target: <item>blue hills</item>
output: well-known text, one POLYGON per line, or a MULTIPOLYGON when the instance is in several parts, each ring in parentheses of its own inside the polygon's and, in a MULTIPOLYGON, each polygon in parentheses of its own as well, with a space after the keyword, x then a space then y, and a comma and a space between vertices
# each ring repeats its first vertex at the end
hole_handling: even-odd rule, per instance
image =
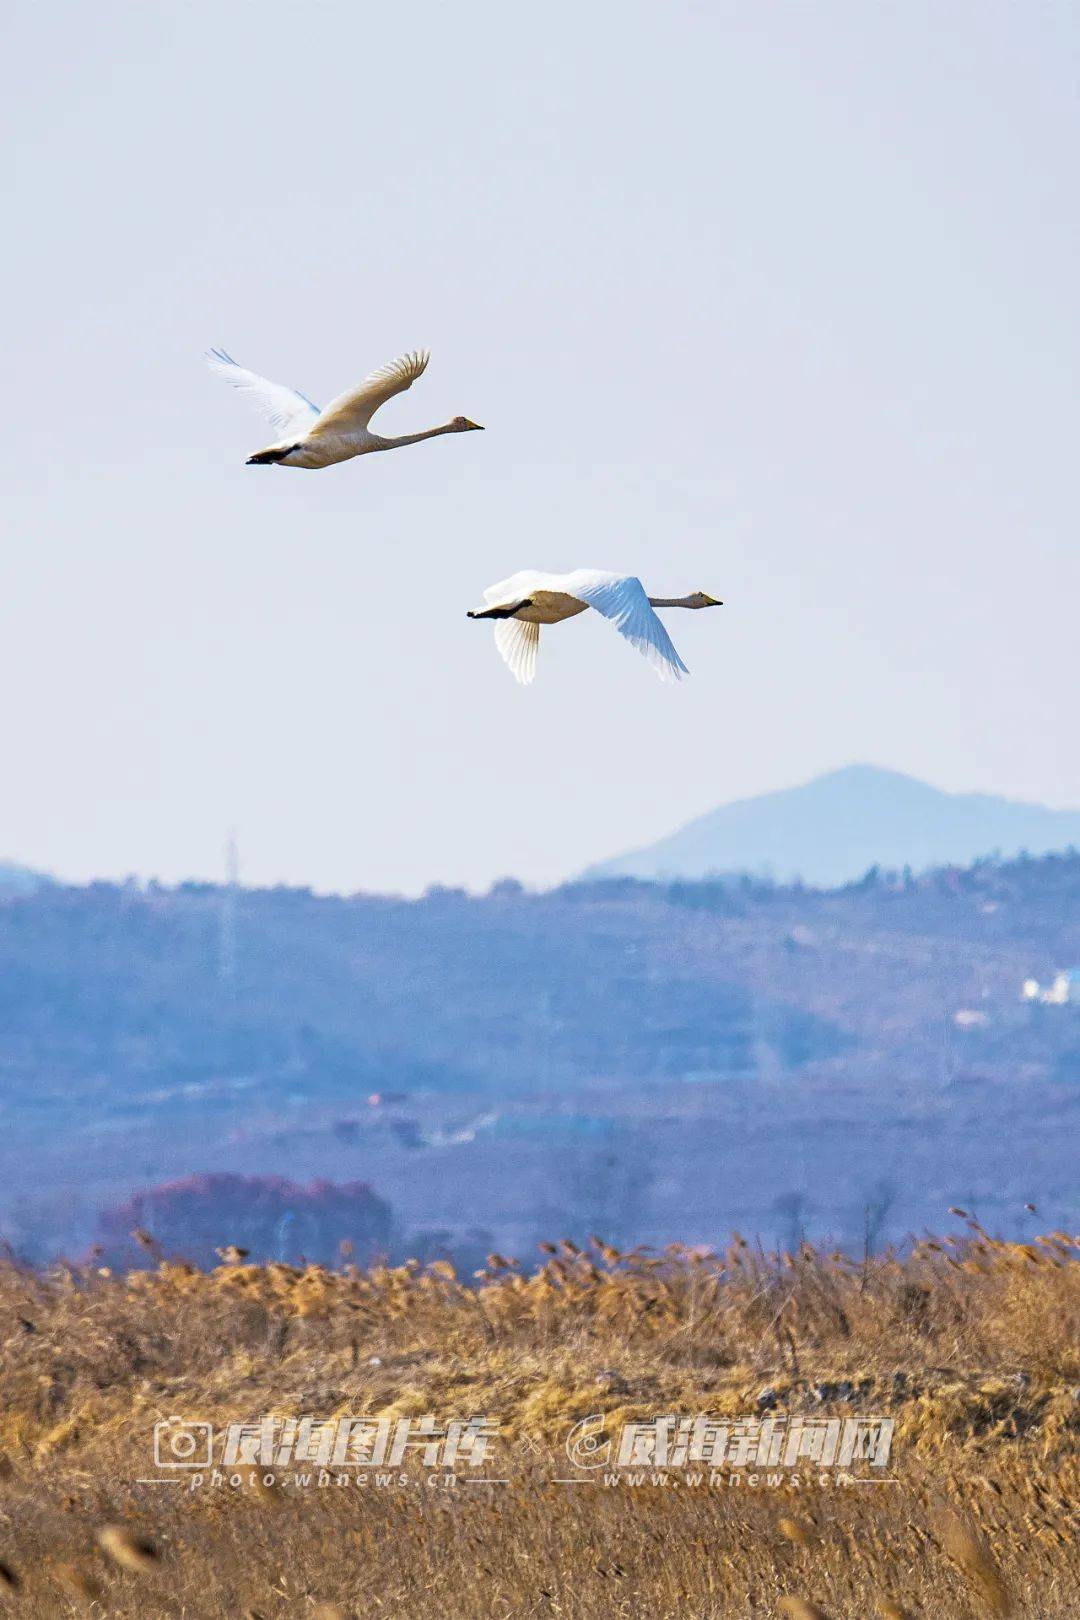
POLYGON ((615 877, 666 880, 748 873, 825 887, 839 886, 859 877, 872 867, 921 871, 942 865, 966 865, 992 854, 1008 859, 1025 851, 1035 856, 1080 846, 1080 810, 1058 810, 987 794, 946 792, 899 772, 862 763, 829 772, 801 785, 726 804, 695 819, 659 841, 592 865, 582 876, 587 880, 615 877))

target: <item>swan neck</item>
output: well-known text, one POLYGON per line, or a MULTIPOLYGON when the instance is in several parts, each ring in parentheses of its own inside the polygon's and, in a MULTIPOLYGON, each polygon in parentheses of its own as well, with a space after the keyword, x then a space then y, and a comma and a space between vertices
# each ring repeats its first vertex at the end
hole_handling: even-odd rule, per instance
POLYGON ((440 426, 410 434, 399 436, 384 438, 383 442, 385 447, 401 447, 420 442, 437 436, 441 436, 455 431, 453 424, 449 423, 440 426))
POLYGON ((692 608, 697 605, 690 597, 674 598, 659 598, 650 596, 648 599, 651 606, 667 608, 673 607, 682 608, 692 608))

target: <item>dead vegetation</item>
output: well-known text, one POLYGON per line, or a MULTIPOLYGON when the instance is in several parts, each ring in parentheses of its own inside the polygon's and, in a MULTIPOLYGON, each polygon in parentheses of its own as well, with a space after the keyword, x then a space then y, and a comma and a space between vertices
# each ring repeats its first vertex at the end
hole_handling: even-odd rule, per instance
POLYGON ((910 1255, 855 1260, 812 1250, 769 1256, 736 1238, 725 1254, 618 1252, 603 1243, 552 1246, 535 1273, 494 1255, 482 1277, 461 1281, 445 1263, 369 1271, 248 1265, 238 1253, 209 1274, 174 1262, 120 1277, 92 1268, 0 1271, 0 1613, 139 1617, 432 1616, 812 1616, 938 1620, 1005 1614, 1059 1620, 1076 1615, 1080 1409, 1080 1239, 1060 1232, 1026 1245, 997 1242, 970 1220, 959 1238, 924 1242, 910 1255), (269 1414, 416 1416, 430 1411, 443 1420, 483 1412, 501 1425, 490 1471, 508 1484, 449 1483, 412 1468, 407 1484, 367 1489, 265 1482, 249 1469, 238 1486, 154 1485, 153 1425, 170 1417, 222 1426, 269 1414), (600 1476, 568 1487, 565 1436, 580 1418, 604 1413, 609 1427, 666 1413, 737 1415, 887 1415, 897 1423, 888 1483, 864 1489, 809 1475, 694 1487, 676 1475, 607 1487, 600 1476))

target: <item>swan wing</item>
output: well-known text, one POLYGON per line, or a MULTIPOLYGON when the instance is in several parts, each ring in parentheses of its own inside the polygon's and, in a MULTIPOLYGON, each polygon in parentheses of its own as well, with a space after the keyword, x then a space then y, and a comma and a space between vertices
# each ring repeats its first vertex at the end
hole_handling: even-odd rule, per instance
POLYGON ((305 434, 319 417, 319 408, 299 392, 285 385, 274 383, 241 366, 224 350, 212 349, 204 356, 211 370, 247 397, 281 434, 283 438, 291 434, 305 434))
POLYGON ((531 684, 535 677, 540 628, 539 624, 515 619, 509 619, 496 622, 494 634, 497 649, 517 681, 522 684, 531 684))
POLYGON ((662 680, 678 680, 689 671, 679 656, 663 624, 651 606, 641 581, 636 577, 589 570, 579 570, 567 576, 562 588, 569 594, 586 603, 611 621, 619 632, 644 656, 662 680))
POLYGON ((366 429, 372 416, 386 401, 409 388, 428 366, 429 351, 421 350, 406 355, 372 372, 355 388, 339 395, 321 413, 318 424, 318 433, 347 434, 361 432, 366 429))

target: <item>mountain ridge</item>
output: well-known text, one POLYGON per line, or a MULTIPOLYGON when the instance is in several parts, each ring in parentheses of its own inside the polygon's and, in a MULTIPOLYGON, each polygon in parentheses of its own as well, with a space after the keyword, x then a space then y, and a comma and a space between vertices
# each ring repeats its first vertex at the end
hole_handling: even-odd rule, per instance
POLYGON ((1034 803, 978 792, 948 793, 907 774, 875 765, 857 763, 841 767, 791 787, 733 801, 696 817, 662 839, 592 864, 580 875, 585 881, 625 876, 647 879, 692 879, 745 873, 833 888, 858 878, 873 866, 920 871, 943 865, 967 864, 990 855, 1045 854, 1080 845, 1080 810, 1056 810, 1034 803))

